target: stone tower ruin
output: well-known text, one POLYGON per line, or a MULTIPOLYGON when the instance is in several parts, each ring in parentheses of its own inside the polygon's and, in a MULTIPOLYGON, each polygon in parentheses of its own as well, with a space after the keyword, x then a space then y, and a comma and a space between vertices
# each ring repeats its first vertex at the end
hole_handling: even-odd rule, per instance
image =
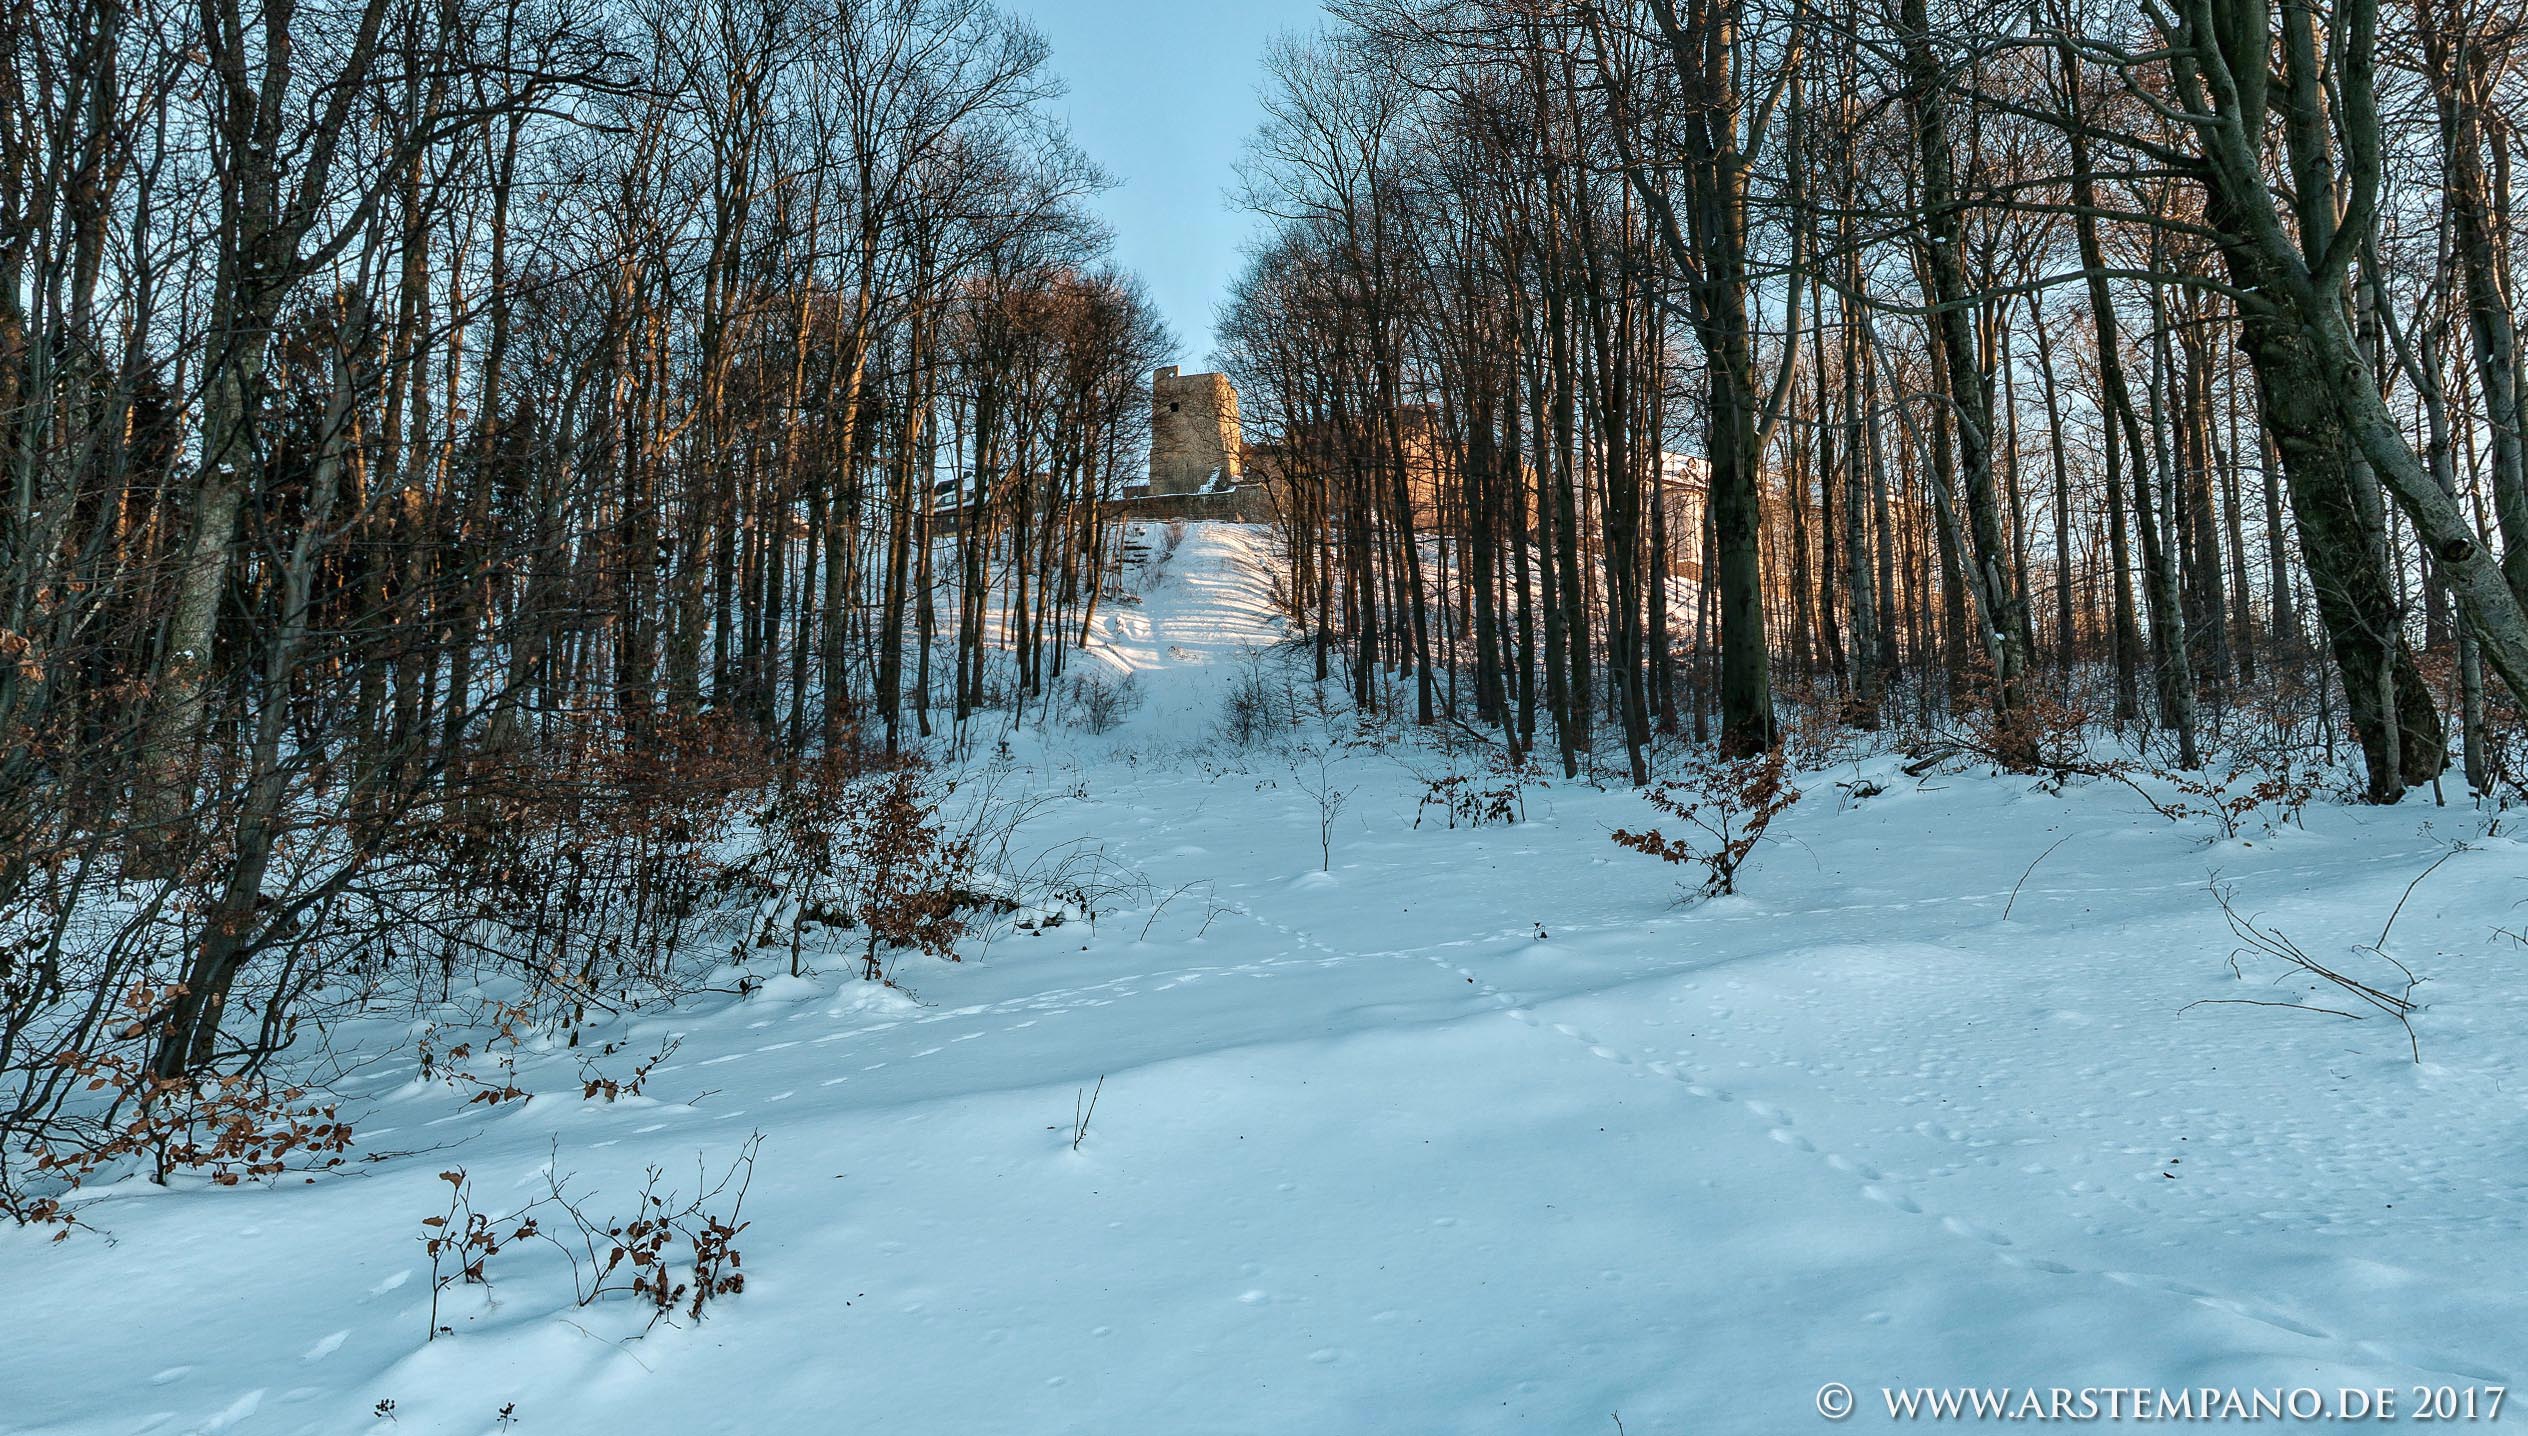
POLYGON ((1236 487, 1243 475, 1243 443, 1236 391, 1225 375, 1217 373, 1181 374, 1176 366, 1157 369, 1153 379, 1149 493, 1157 497, 1223 491, 1236 487))

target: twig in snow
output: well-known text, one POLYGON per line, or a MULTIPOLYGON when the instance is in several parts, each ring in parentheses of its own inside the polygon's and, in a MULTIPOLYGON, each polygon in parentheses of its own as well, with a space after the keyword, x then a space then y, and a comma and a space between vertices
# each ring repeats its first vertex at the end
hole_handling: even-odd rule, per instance
POLYGON ((2323 1015, 2333 1015, 2354 1020, 2361 1020, 2360 1014, 2337 1009, 2318 1007, 2310 1004, 2252 999, 2200 999, 2179 1009, 2180 1013, 2201 1005, 2246 1005, 2301 1010, 2323 1015))
POLYGON ((1075 1152, 1079 1150, 1093 1115, 1098 1096, 1102 1094, 1103 1074, 1101 1074, 1094 1089, 1088 1093, 1085 1109, 1080 1105, 1079 1095, 1075 1093, 1075 1118, 1071 1148, 1075 1152))
POLYGON ((2070 840, 2071 835, 2067 834, 2042 852, 2036 860, 2032 861, 2014 885, 2002 916, 2003 922, 2008 920, 2016 899, 2025 882, 2039 864, 2054 851, 2070 840))
MULTIPOLYGON (((2406 980, 2403 993, 2391 993, 2321 964, 2279 929, 2262 928, 2234 907, 2234 888, 2220 883, 2216 874, 2210 888, 2234 934, 2248 946, 2233 951, 2230 961, 2234 973, 2239 972, 2238 958, 2251 952, 2265 955, 2326 981, 2395 1019, 2407 1034, 2413 1062, 2420 1063, 2419 1040, 2410 1018, 2418 1008, 2410 996, 2420 980, 2404 965, 2376 948, 2362 947, 2354 950, 2373 953, 2397 969, 2406 980)), ((2243 999, 2209 999, 2187 1004, 2180 1012, 2209 1003, 2301 1007, 2312 1011, 2356 1018, 2365 1014, 2317 1007, 2309 1004, 2258 1001, 2243 999)))
POLYGON ((1210 885, 1207 880, 1198 879, 1182 885, 1170 891, 1153 906, 1139 934, 1138 940, 1145 941, 1159 917, 1176 898, 1197 887, 1203 887, 1208 891, 1210 885))
POLYGON ((2456 843, 2439 858, 2429 865, 2408 885, 2392 912, 2379 937, 2373 945, 2374 950, 2383 949, 2394 923, 2414 890, 2440 866, 2461 852, 2470 850, 2464 843, 2456 843))

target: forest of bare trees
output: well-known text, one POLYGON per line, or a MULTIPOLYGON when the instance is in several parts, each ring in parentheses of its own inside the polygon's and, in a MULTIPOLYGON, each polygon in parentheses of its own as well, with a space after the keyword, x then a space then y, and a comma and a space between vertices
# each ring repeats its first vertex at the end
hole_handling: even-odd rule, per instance
POLYGON ((148 1112, 202 1101, 201 1075, 249 1073, 346 993, 442 991, 483 962, 525 973, 569 1007, 666 958, 732 794, 895 813, 885 844, 944 849, 896 755, 1053 692, 1115 543, 1091 500, 1139 470, 1148 372, 1168 338, 1083 200, 1107 182, 1047 107, 1061 91, 1038 32, 981 1, 597 0, 29 0, 0 8, 0 586, 0 1175, 138 1141, 169 1157, 148 1112))
MULTIPOLYGON (((1172 341, 1089 203, 1108 178, 1066 135, 1046 41, 985 0, 201 0, 13 0, 0 19, 0 463, 0 1176, 146 1152, 164 1169, 211 1129, 266 1134, 293 1098, 251 1080, 342 1008, 449 995, 474 971, 506 972, 564 1028, 592 1004, 672 987, 688 920, 735 895, 767 904, 756 944, 799 951, 805 872, 852 871, 867 949, 943 944, 978 838, 942 824, 939 759, 1064 702, 1122 546, 1116 498, 1147 443, 1148 376, 1172 341)), ((1348 0, 1266 55, 1262 125, 1231 185, 1263 227, 1219 322, 1279 527, 1298 661, 1355 707, 1647 786, 1680 749, 1823 755, 1863 731, 2025 772, 2330 772, 2379 805, 2426 785, 2517 792, 2528 676, 2528 475, 2513 172, 2522 154, 2521 15, 2500 0, 1985 5, 1906 0, 1348 0)))
POLYGON ((1850 1421, 2495 1421, 2522 1380, 2528 815, 2528 0, 0 0, 0 1293, 0 1432, 803 1433, 1781 1433, 1850 1421))
POLYGON ((1251 423, 1283 449, 1294 606, 1318 634, 1318 668, 1346 656, 1357 699, 1492 730, 1515 752, 1554 746, 1568 775, 1617 742, 1637 784, 1670 733, 1755 756, 1787 736, 1893 723, 2023 768, 2065 769, 2106 729, 2169 770, 2347 757, 2368 802, 2391 803, 2455 765, 2480 793, 2519 783, 2518 704, 2528 685, 2528 479, 2523 479, 2514 167, 2523 154, 2522 14, 2499 0, 2423 0, 2393 7, 2212 0, 2009 7, 1919 0, 1346 0, 1327 30, 1276 51, 1241 192, 1270 222, 1223 323, 1251 423))

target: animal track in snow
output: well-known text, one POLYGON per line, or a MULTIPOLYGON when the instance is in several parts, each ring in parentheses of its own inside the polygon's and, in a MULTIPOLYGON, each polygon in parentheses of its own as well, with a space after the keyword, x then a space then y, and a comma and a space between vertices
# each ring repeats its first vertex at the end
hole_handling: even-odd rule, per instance
MULTIPOLYGON (((1430 952, 1412 953, 1463 982, 1471 977, 1482 994, 1524 1025, 1572 1039, 1598 1058, 1673 1081, 1694 1097, 1733 1106, 1766 1125, 1769 1139, 1793 1150, 1816 1157, 1837 1173, 1859 1179, 1857 1195, 1905 1214, 1936 1217, 1943 1233, 1987 1251, 2007 1270, 2063 1277, 2084 1276, 2136 1289, 2155 1291, 2310 1340, 2331 1342, 2337 1339, 2322 1328, 2261 1304, 2228 1299, 2175 1280, 2114 1271, 2090 1271, 2055 1260, 2023 1254, 2012 1236, 1989 1225, 1957 1215, 1930 1211, 1908 1193, 1887 1183, 1880 1169, 1866 1161, 1825 1150, 1793 1129, 1796 1119, 1779 1104, 1753 1099, 1740 1102, 1728 1091, 1694 1079, 1687 1068, 1668 1060, 1640 1062, 1572 1023, 1547 1023, 1468 971, 1430 952)), ((2462 1363, 2368 1342, 2353 1343, 2365 1353, 2406 1366, 2483 1380, 2501 1380, 2502 1375, 2468 1368, 2462 1363)), ((1979 1137, 1944 1123, 1923 1120, 1907 1130, 1970 1150, 2001 1145, 2001 1139, 1979 1137)), ((1993 1158, 1979 1157, 1980 1165, 1993 1165, 1993 1158)))
POLYGON ((321 1360, 337 1351, 346 1341, 351 1333, 347 1330, 337 1330, 320 1339, 303 1355, 302 1360, 312 1362, 321 1360))

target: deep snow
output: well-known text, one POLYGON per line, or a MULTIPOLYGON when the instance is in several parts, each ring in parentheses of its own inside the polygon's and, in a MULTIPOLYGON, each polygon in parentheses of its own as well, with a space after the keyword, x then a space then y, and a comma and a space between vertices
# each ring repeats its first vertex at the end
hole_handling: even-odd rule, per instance
POLYGON ((1133 674, 1142 703, 1111 733, 1020 729, 1007 742, 1024 780, 1059 797, 1028 830, 1038 851, 1083 838, 1151 884, 1131 910, 1001 939, 962 965, 905 960, 902 994, 854 981, 844 952, 817 979, 640 1014, 608 1033, 635 1054, 683 1036, 638 1099, 586 1102, 569 1054, 530 1056, 517 1077, 532 1102, 466 1107, 462 1092, 381 1069, 360 1102, 362 1152, 414 1151, 314 1183, 240 1189, 115 1187, 81 1208, 93 1232, 0 1232, 0 1432, 1026 1433, 1613 1432, 1815 1431, 1821 1382, 1860 1390, 1859 1430, 1883 1427, 1879 1386, 2468 1387, 2528 1374, 2528 950, 2519 945, 2522 851, 2467 809, 2311 810, 2304 826, 2220 842, 2109 783, 2056 793, 1980 771, 1907 778, 1884 757, 1812 774, 1734 897, 1680 907, 1675 872, 1606 838, 1655 816, 1622 788, 1536 785, 1515 827, 1412 826, 1434 753, 1342 749, 1323 774, 1348 795, 1321 868, 1313 758, 1213 744, 1228 689, 1276 637, 1254 530, 1193 525, 1141 602, 1110 605, 1089 659, 1133 674), (454 1334, 425 1344, 428 1275, 418 1238, 461 1164, 485 1207, 526 1202, 552 1152, 582 1191, 624 1195, 652 1162, 683 1186, 765 1132, 741 1241, 750 1286, 695 1325, 640 1331, 628 1304, 575 1309, 551 1250, 517 1246, 442 1310, 454 1334), (2474 840, 2413 891, 2387 946, 2422 977, 2418 1064, 2396 1025, 2198 999, 2296 996, 2270 963, 2240 962, 2207 880, 2323 958, 2374 940, 2405 887, 2455 839, 2474 840), (1104 1077, 1093 1120, 1073 1151, 1074 1104, 1104 1077))

